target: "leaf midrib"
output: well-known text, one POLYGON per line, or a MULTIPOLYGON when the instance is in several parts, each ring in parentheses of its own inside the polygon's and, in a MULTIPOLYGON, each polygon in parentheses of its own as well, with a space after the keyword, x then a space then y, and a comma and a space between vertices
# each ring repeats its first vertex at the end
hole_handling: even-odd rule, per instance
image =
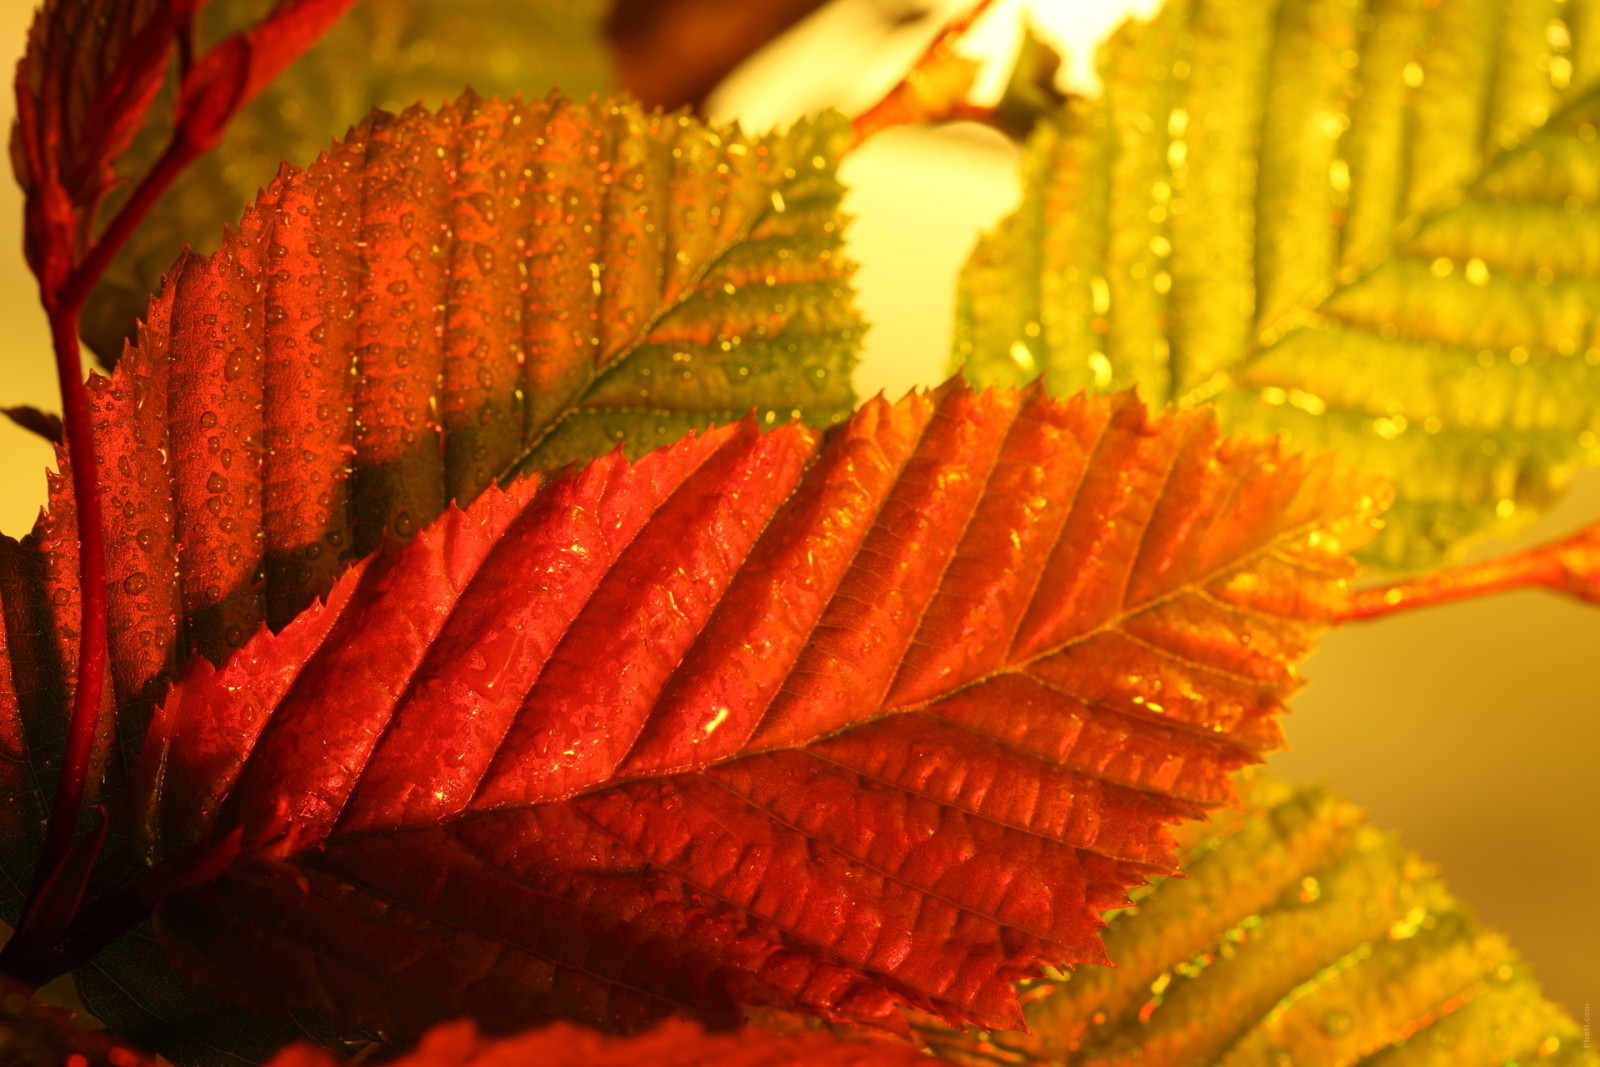
POLYGON ((1440 196, 1436 202, 1398 222, 1387 245, 1367 259, 1342 267, 1266 324, 1255 324, 1252 328, 1253 339, 1230 367, 1194 386, 1173 401, 1177 408, 1190 408, 1210 400, 1239 385, 1241 375, 1280 344, 1305 318, 1316 315, 1335 297, 1375 274, 1378 270, 1395 259, 1403 245, 1465 201, 1480 193, 1486 180, 1508 161, 1527 151, 1530 138, 1560 123, 1580 108, 1600 101, 1600 79, 1572 96, 1540 125, 1529 129, 1516 146, 1496 149, 1470 181, 1440 196))
MULTIPOLYGON (((763 203, 744 226, 712 253, 673 299, 663 302, 653 314, 602 368, 596 369, 599 353, 584 362, 585 380, 572 401, 554 418, 549 420, 512 458, 494 478, 501 483, 515 476, 544 443, 582 407, 583 400, 611 375, 630 360, 662 321, 699 293, 702 282, 735 249, 748 242, 757 225, 771 214, 770 195, 767 202, 763 203)), ((606 207, 611 207, 615 186, 605 186, 606 207)), ((609 218, 609 211, 602 211, 601 219, 609 218)), ((614 151, 610 164, 615 165, 616 159, 614 151)), ((665 409, 675 413, 681 409, 665 409)))

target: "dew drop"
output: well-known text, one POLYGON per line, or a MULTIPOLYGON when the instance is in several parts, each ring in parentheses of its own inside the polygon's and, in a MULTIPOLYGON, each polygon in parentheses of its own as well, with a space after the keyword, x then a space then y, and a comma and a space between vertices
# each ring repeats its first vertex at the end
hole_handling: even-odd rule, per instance
POLYGON ((1320 1021, 1320 1026, 1325 1034, 1335 1037, 1342 1036, 1349 1033, 1353 1029, 1354 1021, 1349 1012, 1339 1008, 1331 1008, 1324 1012, 1320 1021))

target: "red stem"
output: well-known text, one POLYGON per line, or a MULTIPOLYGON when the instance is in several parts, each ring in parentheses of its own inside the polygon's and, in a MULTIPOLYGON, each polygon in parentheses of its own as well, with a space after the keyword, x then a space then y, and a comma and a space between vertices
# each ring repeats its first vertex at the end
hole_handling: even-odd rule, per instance
MULTIPOLYGON (((137 909, 111 908, 116 921, 85 918, 98 904, 80 912, 82 887, 54 922, 62 931, 57 938, 32 921, 71 857, 90 777, 109 662, 104 528, 97 454, 79 347, 79 311, 116 253, 182 171, 220 137, 221 127, 249 100, 249 94, 230 98, 225 107, 207 116, 215 128, 187 131, 182 120, 159 160, 142 178, 106 228, 68 272, 60 271, 59 256, 75 256, 92 231, 92 211, 74 207, 73 238, 69 248, 41 249, 40 292, 50 320, 58 379, 63 400, 64 439, 72 474, 79 546, 80 627, 76 685, 61 771, 43 845, 18 930, 0 955, 16 972, 18 960, 33 961, 22 969, 31 976, 44 964, 72 966, 89 956, 74 957, 72 947, 93 943, 90 956, 111 936, 133 922, 137 909)), ((272 62, 285 65, 308 46, 351 1, 337 0, 310 23, 290 23, 299 36, 275 40, 272 62)), ((194 65, 192 9, 176 27, 181 84, 186 90, 194 65)), ((98 839, 88 847, 90 870, 101 847, 98 839)), ((52 172, 40 160, 31 159, 32 170, 40 175, 52 172)), ((266 26, 281 14, 279 5, 261 25, 266 26)))
POLYGON ((78 826, 99 720, 108 659, 106 570, 98 461, 94 448, 91 418, 79 350, 77 308, 47 298, 57 373, 63 400, 63 425, 72 478, 79 546, 79 588, 80 610, 79 652, 74 700, 61 772, 37 871, 54 871, 65 855, 78 826))
POLYGON ((1383 617, 1401 611, 1517 589, 1542 587, 1600 604, 1600 524, 1595 524, 1565 539, 1485 562, 1437 572, 1411 581, 1351 593, 1345 605, 1335 618, 1339 621, 1357 621, 1383 617))
MULTIPOLYGON (((79 652, 73 701, 61 771, 41 853, 24 912, 29 915, 69 852, 80 821, 91 770, 109 659, 104 523, 100 495, 99 467, 79 345, 79 309, 108 264, 144 216, 197 153, 182 135, 175 137, 152 170, 139 183, 106 230, 55 294, 41 282, 41 295, 50 320, 57 375, 63 403, 63 432, 71 470, 79 547, 79 652)), ((19 929, 15 940, 26 941, 30 932, 19 929)))
POLYGON ((64 437, 72 474, 79 546, 80 634, 77 679, 62 768, 38 870, 51 873, 65 855, 78 826, 92 760, 108 663, 106 568, 98 464, 78 340, 79 310, 107 266, 148 212, 199 152, 179 131, 153 167, 144 176, 58 292, 42 294, 50 319, 57 376, 63 400, 64 437))
POLYGON ((853 120, 854 148, 883 129, 925 121, 943 121, 955 118, 974 118, 981 121, 993 111, 963 102, 931 108, 918 91, 916 80, 947 57, 956 44, 993 4, 994 0, 977 0, 966 12, 952 20, 928 46, 909 72, 884 97, 853 120))
POLYGON ((149 211, 188 165, 201 153, 178 131, 150 171, 143 177, 80 264, 75 268, 58 295, 59 306, 69 310, 74 317, 113 258, 149 211))

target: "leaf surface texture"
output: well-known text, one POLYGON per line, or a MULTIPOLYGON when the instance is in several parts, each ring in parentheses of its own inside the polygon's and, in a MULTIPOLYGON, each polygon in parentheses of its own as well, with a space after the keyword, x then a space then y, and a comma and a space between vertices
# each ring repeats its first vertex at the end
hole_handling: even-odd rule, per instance
POLYGON ((1220 439, 1209 412, 1152 418, 1133 397, 1052 401, 1037 391, 973 393, 955 384, 892 406, 877 400, 823 438, 796 423, 764 434, 748 419, 630 462, 621 454, 489 493, 365 566, 277 635, 265 630, 218 669, 198 660, 156 714, 139 761, 134 808, 150 860, 237 848, 256 858, 160 908, 156 925, 181 965, 262 1009, 319 1006, 346 1020, 402 1031, 438 1016, 469 1011, 497 1029, 560 1016, 631 1029, 673 1008, 725 1019, 741 1004, 762 1003, 882 1026, 904 1002, 959 1022, 1015 1026, 1014 982, 1047 964, 1102 960, 1099 913, 1175 860, 1165 826, 1229 799, 1228 773, 1280 743, 1276 716, 1298 681, 1293 666, 1332 607, 1381 503, 1375 483, 1282 453, 1278 443, 1220 439))
MULTIPOLYGON (((766 425, 800 413, 824 423, 850 410, 849 372, 862 326, 851 300, 833 162, 846 125, 835 115, 759 139, 622 104, 494 101, 469 96, 437 112, 376 113, 305 171, 288 167, 212 257, 186 256, 169 275, 135 346, 111 377, 92 376, 90 388, 107 510, 112 674, 123 746, 136 750, 152 701, 193 652, 219 660, 267 620, 279 626, 330 588, 338 574, 389 536, 404 537, 519 466, 592 458, 626 439, 634 453, 678 438, 687 428, 759 410, 766 425)), ((30 537, 0 550, 8 676, 0 689, 7 795, 4 870, 13 888, 27 885, 67 720, 76 640, 76 535, 69 484, 55 481, 49 513, 30 537)))
POLYGON ((922 1032, 936 1051, 964 1064, 1137 1065, 1141 1067, 1274 1067, 1287 1061, 1305 1067, 1498 1067, 1507 1063, 1576 1064, 1584 1062, 1582 1030, 1568 1014, 1547 999, 1503 938, 1475 922, 1429 867, 1390 835, 1368 825, 1359 809, 1319 787, 1295 788, 1260 775, 1248 778, 1246 811, 1219 813, 1185 844, 1185 880, 1163 880, 1113 920, 1105 935, 1117 969, 1088 969, 1036 985, 1023 994, 1031 1035, 997 1034, 978 1039, 933 1026, 922 1032))
MULTIPOLYGON (((312 160, 377 106, 397 113, 421 101, 435 107, 459 94, 469 84, 485 96, 537 95, 556 87, 576 100, 609 90, 612 81, 599 27, 606 6, 599 0, 546 0, 537 4, 508 4, 486 0, 362 0, 321 36, 316 45, 231 120, 220 147, 193 163, 142 222, 87 302, 80 325, 86 341, 107 365, 118 359, 163 276, 186 246, 206 253, 218 247, 221 223, 236 221, 284 161, 312 160)), ((171 83, 118 169, 134 179, 153 164, 170 136, 171 83)), ((263 6, 256 0, 213 0, 200 11, 198 34, 203 46, 246 26, 263 6)))
POLYGON ((1387 529, 1367 558, 1395 568, 1427 567, 1482 533, 1510 531, 1550 501, 1580 463, 1600 460, 1600 348, 1592 310, 1600 304, 1600 6, 1589 0, 1517 2, 1494 0, 1172 0, 1152 21, 1127 23, 1100 52, 1103 96, 1075 103, 1037 132, 1026 153, 1023 206, 980 246, 963 274, 956 350, 977 382, 1020 382, 1042 373, 1055 391, 1136 386, 1149 403, 1216 401, 1227 429, 1288 433, 1299 448, 1338 450, 1351 463, 1392 477, 1399 495, 1387 529))
POLYGON ((17 119, 11 138, 11 163, 26 197, 26 252, 32 268, 58 286, 70 270, 82 219, 92 216, 116 180, 112 164, 128 148, 163 80, 177 17, 170 0, 49 0, 35 15, 16 75, 17 119))
POLYGON ((624 440, 634 454, 677 438, 688 428, 760 410, 769 424, 798 412, 823 424, 850 410, 849 372, 861 325, 849 300, 832 161, 843 124, 835 116, 756 140, 622 104, 483 100, 471 95, 435 114, 416 107, 399 117, 378 112, 306 171, 286 170, 212 257, 186 256, 167 277, 139 339, 114 376, 91 382, 111 526, 113 656, 120 701, 143 694, 173 656, 195 649, 216 660, 251 634, 263 618, 282 626, 387 534, 407 538, 452 500, 468 501, 498 476, 598 455, 624 440), (178 648, 172 616, 181 617, 187 648, 178 648))
MULTIPOLYGON (((842 1040, 821 1034, 781 1035, 747 1031, 730 1034, 707 1034, 691 1024, 671 1019, 649 1033, 628 1037, 609 1037, 565 1023, 536 1031, 499 1039, 481 1037, 469 1023, 444 1024, 429 1033, 414 1052, 391 1061, 397 1067, 520 1067, 529 1063, 547 1067, 937 1067, 941 1062, 906 1045, 884 1041, 842 1040)), ((313 1046, 302 1045, 285 1051, 270 1061, 270 1067, 337 1067, 340 1061, 313 1046)))

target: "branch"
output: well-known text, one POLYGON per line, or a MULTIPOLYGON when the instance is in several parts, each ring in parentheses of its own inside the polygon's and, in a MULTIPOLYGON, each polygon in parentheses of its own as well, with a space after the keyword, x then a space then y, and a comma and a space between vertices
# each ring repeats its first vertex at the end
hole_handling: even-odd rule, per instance
POLYGON ((948 121, 956 119, 987 120, 993 109, 970 104, 966 99, 979 67, 978 62, 955 53, 955 47, 992 5, 994 0, 977 0, 969 10, 949 23, 932 42, 907 74, 879 101, 853 120, 854 138, 852 149, 884 129, 927 121, 948 121))
POLYGON ((58 298, 60 305, 76 315, 112 260, 143 219, 187 166, 206 150, 183 137, 181 129, 174 136, 158 161, 141 180, 62 287, 58 298))
MULTIPOLYGON (((61 895, 68 864, 75 864, 86 879, 99 853, 99 838, 75 844, 101 724, 109 654, 104 527, 93 426, 80 356, 79 310, 118 250, 189 163, 219 142, 229 121, 350 7, 354 0, 279 0, 261 22, 194 59, 191 40, 193 3, 174 7, 178 17, 151 24, 163 34, 176 32, 181 74, 175 133, 159 161, 144 177, 103 234, 92 239, 93 203, 76 202, 62 181, 63 162, 110 166, 105 146, 69 136, 59 112, 55 94, 46 94, 44 104, 19 80, 19 114, 28 117, 16 154, 26 190, 31 262, 38 277, 42 302, 50 319, 57 376, 62 395, 65 450, 70 463, 78 532, 80 609, 76 679, 65 750, 45 839, 7 962, 14 970, 24 955, 38 962, 62 958, 52 946, 61 930, 78 930, 83 891, 61 895)), ((105 128, 122 132, 144 123, 148 96, 121 99, 131 110, 99 117, 105 128)), ((51 84, 61 76, 45 56, 43 81, 51 84)), ((39 28, 32 49, 60 25, 39 28)), ((153 39, 139 38, 133 47, 154 48, 153 39)), ((108 144, 122 140, 121 132, 100 138, 108 144)), ((54 9, 47 7, 37 17, 47 19, 54 9)))
POLYGON ((1336 615, 1337 621, 1358 621, 1382 617, 1402 611, 1517 589, 1543 587, 1600 605, 1600 522, 1564 539, 1497 559, 1443 571, 1406 582, 1351 593, 1345 608, 1336 615))
POLYGON ((37 871, 41 874, 35 888, 54 875, 75 835, 90 769, 108 663, 107 604, 104 527, 100 496, 99 469, 78 341, 77 309, 57 306, 47 297, 55 359, 63 403, 63 428, 70 465, 78 531, 80 619, 79 652, 71 716, 61 771, 37 871))

